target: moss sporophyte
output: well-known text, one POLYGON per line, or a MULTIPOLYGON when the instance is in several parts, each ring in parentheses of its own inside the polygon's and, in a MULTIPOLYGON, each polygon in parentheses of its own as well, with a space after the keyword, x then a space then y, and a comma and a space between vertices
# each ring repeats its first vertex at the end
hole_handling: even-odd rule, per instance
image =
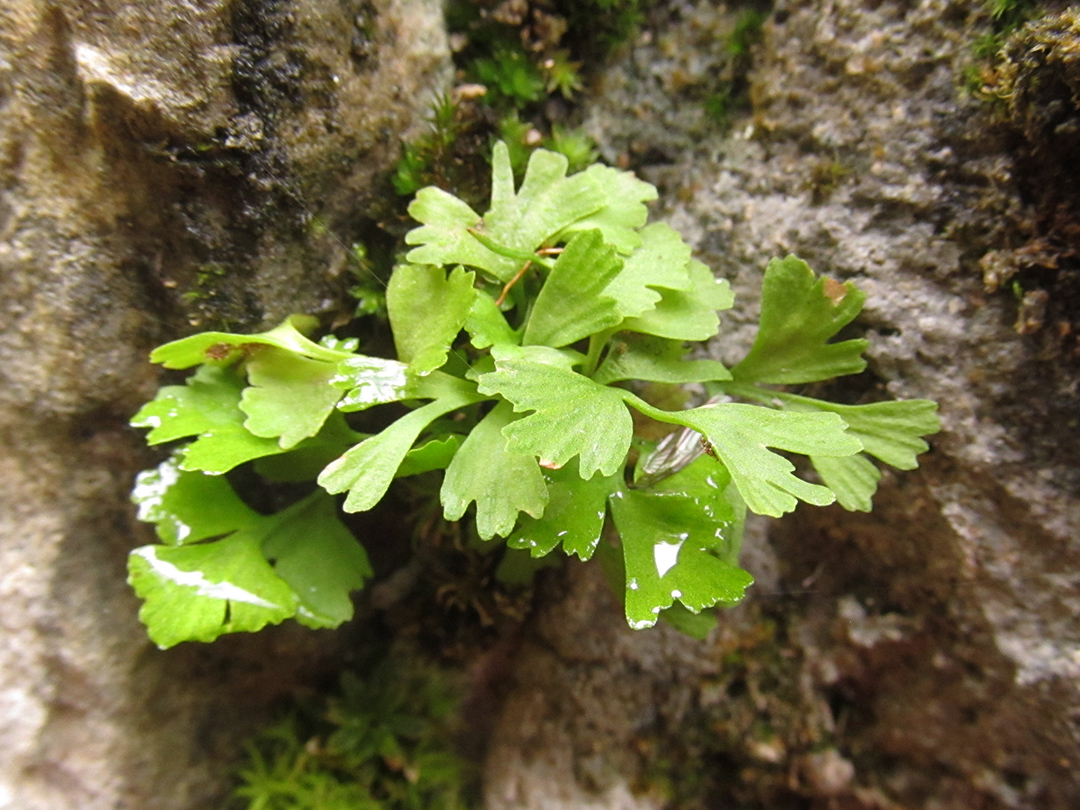
POLYGON ((832 340, 859 313, 865 297, 852 283, 820 278, 796 256, 772 260, 764 272, 759 334, 745 357, 733 367, 689 356, 688 342, 709 340, 719 331, 718 311, 733 306, 733 292, 696 259, 678 233, 663 223, 645 224, 656 189, 629 173, 597 164, 569 176, 565 156, 544 150, 533 152, 520 187, 516 187, 506 145, 494 147, 491 204, 484 214, 435 186, 420 190, 408 210, 419 225, 405 236, 409 248, 384 292, 397 358, 366 356, 354 340, 310 339, 317 321, 299 314, 260 334, 202 333, 158 347, 150 359, 170 369, 196 369, 184 385, 165 386, 132 420, 152 445, 180 443, 164 463, 139 475, 133 495, 140 519, 154 524, 160 542, 131 552, 129 580, 144 602, 140 616, 160 647, 265 627, 291 617, 310 627, 334 627, 352 616, 351 594, 373 576, 364 547, 338 514, 373 509, 399 478, 441 471, 439 502, 446 521, 469 520, 479 537, 541 558, 558 548, 583 560, 602 555, 623 573, 626 619, 633 628, 651 627, 661 616, 698 633, 704 625, 694 615, 741 600, 752 579, 737 563, 745 510, 777 517, 805 503, 868 511, 881 474, 874 461, 909 470, 938 426, 935 403, 923 400, 838 404, 779 389, 860 373, 866 339, 832 340), (316 481, 309 494, 276 514, 262 514, 243 502, 224 475, 242 464, 270 481, 316 481), (358 433, 349 414, 393 403, 405 414, 374 434, 358 433), (693 383, 712 396, 696 408, 668 408, 650 392, 693 383), (775 451, 806 456, 819 482, 799 477, 791 460, 775 451))

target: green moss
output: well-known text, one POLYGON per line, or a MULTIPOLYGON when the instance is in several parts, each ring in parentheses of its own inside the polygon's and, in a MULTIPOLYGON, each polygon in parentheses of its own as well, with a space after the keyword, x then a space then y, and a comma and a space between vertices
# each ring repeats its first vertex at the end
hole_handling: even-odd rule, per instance
POLYGON ((548 93, 553 95, 557 94, 570 101, 584 86, 580 75, 581 63, 572 61, 568 50, 557 50, 541 64, 544 73, 546 89, 548 93))
POLYGON ((730 87, 725 87, 720 90, 707 96, 703 104, 703 108, 706 115, 710 120, 719 125, 725 127, 729 125, 734 105, 730 87))
POLYGON ((571 34, 588 48, 606 55, 611 53, 634 35, 644 21, 648 8, 656 4, 647 0, 557 0, 556 6, 568 21, 571 34))
POLYGON ((1039 4, 1034 0, 984 0, 985 12, 989 14, 989 30, 983 30, 971 43, 970 52, 974 60, 961 67, 960 86, 970 95, 996 105, 1000 98, 993 90, 997 80, 997 71, 1003 60, 1002 50, 1010 36, 1027 22, 1038 17, 1042 13, 1039 4))
POLYGON ((426 185, 437 185, 469 200, 469 186, 478 176, 475 154, 487 154, 491 141, 498 139, 508 143, 515 171, 521 171, 533 149, 543 146, 567 155, 573 171, 583 168, 596 160, 595 144, 567 123, 574 118, 573 104, 584 88, 588 66, 603 58, 636 31, 650 0, 586 0, 582 2, 527 0, 520 4, 487 4, 466 0, 451 0, 446 7, 447 26, 456 40, 455 59, 459 80, 468 83, 468 92, 455 104, 449 99, 440 99, 433 108, 428 130, 412 143, 407 144, 391 181, 399 194, 407 197, 426 185))
POLYGON ((1013 30, 1033 15, 1037 4, 1032 0, 987 0, 987 7, 992 17, 1002 30, 1006 31, 1013 30))
POLYGON ((360 243, 354 243, 351 248, 349 269, 357 282, 349 289, 349 294, 358 301, 353 316, 374 315, 386 319, 386 282, 376 271, 374 264, 370 259, 366 246, 360 243))
POLYGON ((215 326, 226 328, 233 324, 246 322, 251 316, 231 292, 235 293, 235 268, 227 264, 216 262, 209 262, 197 267, 193 281, 179 295, 190 323, 195 326, 215 326))
POLYGON ((760 40, 763 26, 768 15, 760 9, 752 7, 746 7, 738 11, 734 27, 724 46, 729 55, 737 58, 748 57, 752 46, 760 40))
POLYGON ((976 38, 972 45, 972 53, 979 59, 991 59, 998 53, 1003 43, 1003 39, 1001 35, 995 32, 991 31, 983 34, 976 38))
POLYGON ((446 673, 434 667, 390 657, 363 674, 344 673, 338 694, 316 707, 301 708, 261 732, 248 744, 247 759, 238 772, 239 784, 234 790, 232 807, 247 810, 463 810, 475 805, 476 771, 453 751, 458 696, 446 673))
POLYGON ((825 159, 813 164, 811 171, 811 176, 808 183, 814 204, 820 204, 826 201, 848 176, 852 173, 852 169, 835 159, 825 159))
POLYGON ((716 661, 715 672, 697 684, 695 707, 674 735, 641 739, 637 742, 645 763, 642 791, 660 795, 665 801, 664 806, 688 810, 707 810, 718 807, 768 807, 773 810, 803 806, 781 787, 787 784, 792 753, 804 753, 827 743, 823 729, 813 726, 818 717, 807 711, 807 696, 798 693, 792 673, 799 666, 793 645, 777 631, 776 622, 755 607, 753 620, 715 635, 707 653, 716 661))
POLYGON ((422 187, 436 182, 444 174, 461 130, 457 104, 446 94, 436 98, 430 111, 425 132, 414 141, 406 145, 403 155, 396 167, 392 180, 395 189, 400 196, 412 195, 422 187))
POLYGON ((1023 23, 1006 37, 981 88, 981 96, 993 102, 997 125, 1010 131, 1019 192, 1036 214, 1011 224, 1015 229, 1014 248, 989 251, 981 261, 986 289, 1010 288, 1018 306, 1016 329, 1022 334, 1039 334, 1045 355, 1076 356, 1076 336, 1080 331, 1080 265, 1075 236, 1080 229, 1080 190, 1075 181, 1075 170, 1080 160, 1080 9, 1073 7, 1023 23))
POLYGON ((760 40, 764 23, 768 16, 766 12, 754 6, 747 6, 734 11, 730 30, 721 44, 721 49, 726 58, 726 63, 717 82, 702 102, 702 107, 707 118, 715 124, 723 128, 729 127, 735 115, 749 110, 750 105, 748 76, 751 65, 751 52, 753 45, 760 40))
POLYGON ((218 289, 228 273, 228 269, 225 265, 211 262, 200 266, 196 271, 194 286, 181 294, 181 299, 188 303, 198 303, 214 298, 218 293, 218 289))
POLYGON ((512 110, 501 118, 499 122, 497 139, 506 142, 509 151, 510 161, 516 177, 522 176, 532 150, 541 142, 543 136, 528 122, 522 120, 516 110, 512 110))
POLYGON ((1049 15, 1026 24, 1011 35, 1001 50, 994 93, 1006 102, 1010 122, 1023 133, 1028 142, 1037 148, 1057 149, 1067 141, 1075 143, 1078 139, 1075 133, 1080 124, 1080 9, 1071 8, 1059 14, 1049 15))
POLYGON ((569 162, 569 172, 573 173, 583 170, 597 160, 599 156, 593 139, 580 130, 562 127, 555 124, 550 135, 544 142, 544 147, 553 151, 558 152, 566 156, 569 162))
POLYGON ((493 105, 519 108, 541 99, 546 91, 546 83, 539 69, 520 48, 500 47, 491 56, 475 59, 470 66, 470 78, 486 87, 488 91, 486 98, 493 105))

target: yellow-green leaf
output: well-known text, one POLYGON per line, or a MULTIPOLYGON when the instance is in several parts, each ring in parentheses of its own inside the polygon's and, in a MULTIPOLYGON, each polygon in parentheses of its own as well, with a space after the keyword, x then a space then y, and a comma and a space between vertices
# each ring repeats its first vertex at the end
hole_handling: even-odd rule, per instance
POLYGON ((459 520, 474 500, 477 506, 476 523, 478 534, 483 539, 509 535, 521 511, 537 518, 543 514, 548 498, 546 484, 536 461, 532 456, 509 449, 502 430, 514 419, 509 403, 501 402, 476 425, 458 450, 446 471, 440 495, 446 520, 459 520))

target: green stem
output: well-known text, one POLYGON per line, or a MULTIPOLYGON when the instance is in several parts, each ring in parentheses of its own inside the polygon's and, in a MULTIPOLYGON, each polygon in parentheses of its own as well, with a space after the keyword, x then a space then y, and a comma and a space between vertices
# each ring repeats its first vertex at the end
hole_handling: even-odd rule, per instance
POLYGON ((526 278, 525 283, 515 285, 511 290, 511 297, 514 303, 514 309, 518 316, 515 329, 518 333, 518 341, 523 333, 531 313, 531 303, 525 289, 528 280, 526 278))
POLYGON ((529 261, 550 271, 553 266, 551 262, 535 252, 518 250, 506 246, 494 241, 475 228, 467 228, 468 232, 487 249, 498 255, 520 261, 529 261))
POLYGON ((606 330, 590 336, 588 350, 582 371, 584 376, 591 377, 596 371, 602 351, 613 333, 606 330))
POLYGON ((656 408, 630 392, 626 390, 623 394, 623 400, 629 405, 641 413, 658 421, 690 428, 697 430, 695 426, 680 416, 683 411, 668 411, 656 408))

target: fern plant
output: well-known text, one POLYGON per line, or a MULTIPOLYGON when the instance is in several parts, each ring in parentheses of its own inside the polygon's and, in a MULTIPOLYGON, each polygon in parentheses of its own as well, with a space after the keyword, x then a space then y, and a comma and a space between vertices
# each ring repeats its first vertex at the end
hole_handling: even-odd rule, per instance
POLYGON ((599 165, 569 176, 564 155, 536 150, 517 188, 505 144, 494 149, 491 203, 484 215, 435 186, 420 190, 408 211, 421 224, 405 236, 410 249, 389 280, 386 298, 397 358, 365 356, 353 340, 309 339, 316 321, 300 314, 261 334, 202 333, 159 347, 151 359, 171 369, 197 368, 185 385, 164 387, 131 421, 149 430, 149 444, 185 441, 162 465, 139 475, 133 495, 141 519, 155 524, 161 543, 138 548, 130 556, 130 582, 144 602, 140 616, 160 647, 255 629, 290 618, 313 627, 331 627, 351 617, 350 594, 372 575, 363 546, 338 519, 338 495, 346 512, 364 512, 378 504, 398 477, 443 470, 440 500, 445 519, 460 520, 472 509, 478 535, 542 557, 558 549, 586 560, 601 550, 623 573, 626 619, 633 628, 652 627, 663 612, 684 617, 741 600, 752 579, 737 563, 745 511, 778 517, 802 502, 867 510, 881 474, 872 460, 910 470, 938 425, 935 403, 923 400, 841 405, 776 389, 863 371, 865 339, 831 340, 858 315, 865 297, 852 284, 819 277, 795 256, 772 261, 765 272, 759 333, 750 351, 735 367, 689 356, 688 342, 712 339, 733 296, 667 224, 645 224, 655 189, 630 173, 599 165), (312 493, 277 514, 263 515, 243 502, 222 475, 247 462, 269 480, 317 480, 312 493), (698 407, 666 409, 647 393, 657 386, 700 384, 713 396, 698 407), (355 432, 347 414, 391 403, 405 405, 404 415, 373 436, 355 432), (821 483, 798 477, 793 462, 779 452, 807 456, 821 483), (672 432, 656 443, 657 428, 672 432))

